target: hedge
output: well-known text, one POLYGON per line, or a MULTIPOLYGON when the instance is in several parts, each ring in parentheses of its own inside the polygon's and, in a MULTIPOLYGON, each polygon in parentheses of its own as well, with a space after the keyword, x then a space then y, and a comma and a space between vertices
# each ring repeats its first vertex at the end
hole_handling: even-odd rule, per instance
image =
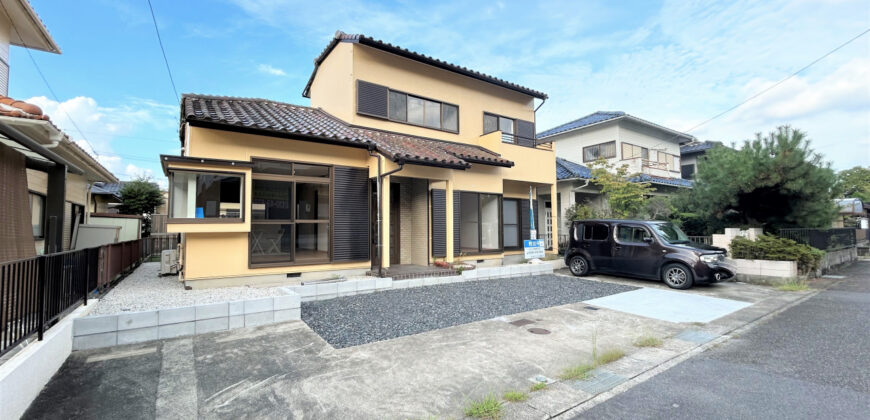
POLYGON ((734 238, 730 245, 732 258, 747 259, 785 261, 796 261, 799 273, 805 274, 816 270, 825 254, 824 252, 808 245, 798 243, 792 240, 769 235, 763 235, 754 241, 741 237, 734 238))

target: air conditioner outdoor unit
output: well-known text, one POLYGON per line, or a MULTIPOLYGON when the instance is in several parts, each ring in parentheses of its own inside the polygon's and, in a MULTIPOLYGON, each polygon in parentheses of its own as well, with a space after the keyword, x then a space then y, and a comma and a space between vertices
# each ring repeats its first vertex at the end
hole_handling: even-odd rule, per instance
POLYGON ((178 250, 165 250, 161 252, 161 258, 160 275, 178 274, 178 250))

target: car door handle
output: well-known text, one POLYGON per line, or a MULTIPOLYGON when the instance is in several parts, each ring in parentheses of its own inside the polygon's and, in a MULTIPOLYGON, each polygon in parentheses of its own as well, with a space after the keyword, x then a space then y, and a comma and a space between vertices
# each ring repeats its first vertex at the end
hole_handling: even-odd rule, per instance
POLYGON ((615 246, 614 249, 619 250, 623 248, 620 246, 615 246))

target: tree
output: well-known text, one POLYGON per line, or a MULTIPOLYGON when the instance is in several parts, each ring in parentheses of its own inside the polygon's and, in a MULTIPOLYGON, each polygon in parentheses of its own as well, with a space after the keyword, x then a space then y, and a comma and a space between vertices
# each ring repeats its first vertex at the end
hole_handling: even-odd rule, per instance
POLYGON ((157 185, 146 177, 141 177, 126 183, 125 182, 120 192, 122 204, 119 207, 119 213, 126 214, 145 216, 142 228, 143 236, 147 236, 150 232, 150 216, 158 206, 162 205, 164 201, 162 193, 157 185))
POLYGON ((845 198, 857 198, 866 203, 870 201, 870 167, 863 167, 857 166, 851 169, 841 171, 838 175, 838 190, 845 198))
POLYGON ((647 199, 644 204, 644 212, 647 219, 656 220, 669 220, 674 214, 676 210, 670 198, 665 196, 652 196, 647 199))
POLYGON ((591 164, 593 178, 590 182, 598 186, 606 198, 609 206, 609 212, 611 217, 623 219, 635 217, 643 211, 646 197, 655 190, 648 182, 632 182, 628 172, 628 165, 623 165, 616 167, 602 158, 591 164))
POLYGON ((565 214, 566 219, 571 221, 589 219, 593 219, 603 217, 607 217, 604 212, 588 205, 584 203, 575 203, 574 205, 567 208, 565 214))
POLYGON ((782 126, 764 138, 759 132, 754 140, 747 140, 739 150, 716 146, 708 152, 705 159, 700 161, 694 187, 681 210, 693 213, 709 221, 710 225, 735 224, 745 226, 763 227, 768 231, 774 231, 786 227, 828 227, 838 212, 834 203, 834 189, 837 178, 829 164, 822 162, 822 157, 809 148, 809 141, 802 131, 782 126))

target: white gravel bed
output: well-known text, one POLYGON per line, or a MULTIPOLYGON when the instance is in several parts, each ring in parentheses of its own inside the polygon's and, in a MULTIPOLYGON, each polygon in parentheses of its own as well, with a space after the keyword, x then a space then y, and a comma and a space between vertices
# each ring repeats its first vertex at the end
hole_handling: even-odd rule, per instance
POLYGON ((159 262, 144 263, 97 302, 88 316, 116 314, 126 312, 137 312, 205 304, 279 296, 287 293, 277 287, 233 287, 193 290, 185 290, 182 283, 174 275, 162 277, 158 275, 160 266, 159 262))

